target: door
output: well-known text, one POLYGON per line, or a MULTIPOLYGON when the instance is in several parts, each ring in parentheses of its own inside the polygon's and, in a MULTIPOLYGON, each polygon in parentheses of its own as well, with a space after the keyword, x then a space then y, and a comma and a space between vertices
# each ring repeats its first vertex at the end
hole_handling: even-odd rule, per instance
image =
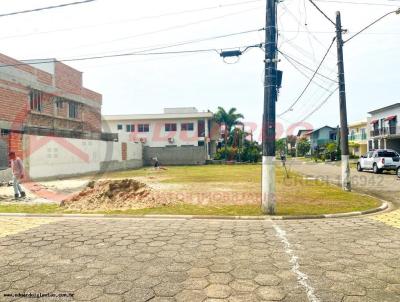
POLYGON ((373 161, 373 153, 375 152, 370 151, 369 153, 368 151, 366 158, 365 157, 362 161, 362 168, 371 169, 372 169, 373 161))
POLYGON ((0 135, 0 170, 7 168, 8 168, 9 163, 8 156, 8 136, 6 135, 0 135))

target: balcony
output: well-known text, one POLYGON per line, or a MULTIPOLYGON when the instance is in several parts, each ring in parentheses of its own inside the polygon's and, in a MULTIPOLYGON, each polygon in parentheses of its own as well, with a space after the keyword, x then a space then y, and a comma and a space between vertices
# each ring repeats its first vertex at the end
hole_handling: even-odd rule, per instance
POLYGON ((363 141, 367 140, 367 134, 365 133, 356 133, 358 134, 351 135, 351 133, 348 137, 348 140, 351 141, 363 141))
POLYGON ((391 136, 400 135, 400 127, 393 126, 391 127, 386 127, 373 129, 370 133, 371 137, 384 136, 391 136))

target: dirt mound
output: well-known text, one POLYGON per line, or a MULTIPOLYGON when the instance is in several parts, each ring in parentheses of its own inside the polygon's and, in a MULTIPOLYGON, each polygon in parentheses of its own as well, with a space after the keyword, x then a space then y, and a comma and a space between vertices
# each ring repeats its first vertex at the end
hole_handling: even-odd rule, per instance
POLYGON ((99 210, 111 210, 136 209, 160 206, 170 204, 170 202, 164 199, 145 183, 132 179, 124 179, 122 180, 108 180, 92 181, 88 183, 87 187, 77 194, 72 197, 61 202, 62 207, 73 210, 86 210, 90 211, 99 210))

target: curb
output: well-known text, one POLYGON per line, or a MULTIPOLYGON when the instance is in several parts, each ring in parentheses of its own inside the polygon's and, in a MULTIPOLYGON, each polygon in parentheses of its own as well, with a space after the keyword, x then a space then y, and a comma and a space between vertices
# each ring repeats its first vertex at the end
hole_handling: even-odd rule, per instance
POLYGON ((0 213, 0 217, 29 217, 52 218, 90 218, 94 219, 99 218, 141 219, 166 219, 197 220, 250 220, 264 220, 268 221, 273 220, 293 220, 326 219, 355 217, 380 212, 386 210, 389 206, 388 202, 382 200, 382 206, 368 210, 362 211, 343 213, 333 214, 311 215, 287 216, 217 216, 203 215, 205 216, 195 215, 123 215, 91 214, 38 214, 16 213, 0 213))

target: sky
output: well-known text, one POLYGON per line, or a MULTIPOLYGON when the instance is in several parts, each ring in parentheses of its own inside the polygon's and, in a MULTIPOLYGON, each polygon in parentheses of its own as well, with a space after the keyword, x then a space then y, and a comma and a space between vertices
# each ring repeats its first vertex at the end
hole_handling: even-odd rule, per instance
MULTIPOLYGON (((103 115, 114 114, 161 113, 164 107, 196 107, 200 110, 210 110, 215 112, 219 105, 227 109, 234 107, 245 116, 245 122, 261 125, 263 106, 263 90, 264 52, 258 48, 250 48, 239 58, 225 62, 218 54, 222 49, 241 49, 264 42, 265 33, 259 30, 265 26, 265 0, 165 0, 97 0, 86 4, 0 18, 1 53, 20 60, 49 58, 66 59, 141 51, 153 49, 158 52, 186 51, 212 49, 207 52, 178 54, 135 56, 71 62, 66 63, 83 72, 84 86, 103 94, 103 115), (224 38, 214 37, 235 34, 224 38)), ((348 118, 349 122, 366 119, 368 111, 400 101, 400 15, 392 14, 344 45, 348 118)), ((336 48, 334 44, 319 71, 324 77, 318 75, 293 108, 281 116, 298 97, 307 84, 313 72, 295 62, 293 67, 282 54, 277 68, 283 71, 283 81, 277 104, 278 136, 289 134, 292 125, 302 121, 314 129, 326 125, 335 126, 339 125, 339 101, 337 92, 333 93, 337 85, 333 80, 337 79, 336 48)), ((335 34, 333 25, 327 20, 306 0, 283 0, 278 5, 279 50, 312 70, 316 69, 327 50, 335 34)), ((337 11, 341 11, 343 28, 347 30, 344 40, 384 14, 400 6, 400 0, 315 0, 316 4, 333 20, 337 11)), ((16 11, 72 2, 68 0, 0 0, 1 14, 16 11)))

